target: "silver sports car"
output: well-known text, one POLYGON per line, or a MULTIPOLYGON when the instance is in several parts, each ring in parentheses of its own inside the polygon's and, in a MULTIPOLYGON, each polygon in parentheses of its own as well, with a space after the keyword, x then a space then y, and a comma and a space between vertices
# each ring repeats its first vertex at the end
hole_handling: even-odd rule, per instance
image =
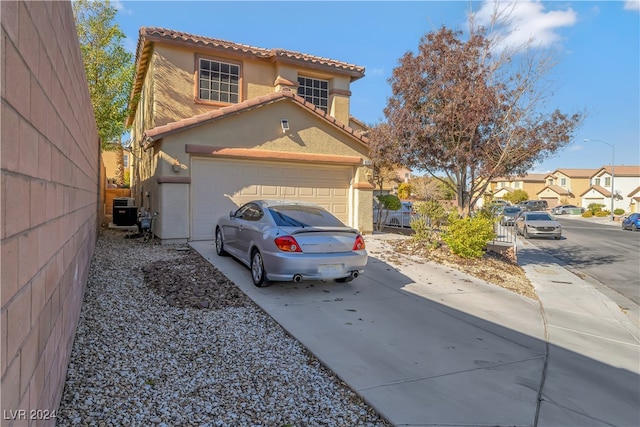
POLYGON ((356 230, 345 225, 338 219, 320 206, 309 203, 269 200, 257 200, 245 204, 228 215, 220 218, 216 226, 215 235, 216 252, 220 256, 230 254, 250 268, 253 282, 257 287, 265 286, 268 281, 292 281, 334 279, 339 282, 349 282, 363 273, 367 260, 364 238, 356 230))

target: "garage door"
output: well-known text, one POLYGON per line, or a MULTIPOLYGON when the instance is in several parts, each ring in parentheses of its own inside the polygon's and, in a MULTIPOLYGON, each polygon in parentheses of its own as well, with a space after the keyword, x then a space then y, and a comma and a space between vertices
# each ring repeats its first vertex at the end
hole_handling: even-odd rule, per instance
POLYGON ((210 240, 214 238, 214 229, 217 219, 249 201, 256 199, 281 199, 306 201, 318 204, 331 212, 345 223, 349 222, 350 193, 349 189, 353 174, 353 168, 349 166, 312 166, 305 164, 253 161, 201 159, 192 159, 191 202, 191 240, 210 240))

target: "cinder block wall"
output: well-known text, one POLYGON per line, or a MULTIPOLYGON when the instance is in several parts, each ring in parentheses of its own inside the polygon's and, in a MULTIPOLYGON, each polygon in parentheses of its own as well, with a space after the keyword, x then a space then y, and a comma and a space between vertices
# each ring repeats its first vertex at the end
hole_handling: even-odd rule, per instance
POLYGON ((1 290, 0 301, 1 343, 1 425, 55 425, 55 419, 39 420, 29 418, 46 418, 47 412, 56 410, 59 404, 87 280, 89 264, 94 251, 98 230, 99 184, 99 143, 70 1, 4 1, 0 2, 1 36, 1 209, 1 290))

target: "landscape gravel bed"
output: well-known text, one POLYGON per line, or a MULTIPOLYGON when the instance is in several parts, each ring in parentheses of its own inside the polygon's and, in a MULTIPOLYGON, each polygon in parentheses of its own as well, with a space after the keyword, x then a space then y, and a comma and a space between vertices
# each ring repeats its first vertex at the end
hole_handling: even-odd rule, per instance
POLYGON ((56 425, 137 426, 384 426, 390 425, 338 378, 210 264, 187 246, 165 245, 126 238, 123 231, 105 230, 97 241, 56 425))

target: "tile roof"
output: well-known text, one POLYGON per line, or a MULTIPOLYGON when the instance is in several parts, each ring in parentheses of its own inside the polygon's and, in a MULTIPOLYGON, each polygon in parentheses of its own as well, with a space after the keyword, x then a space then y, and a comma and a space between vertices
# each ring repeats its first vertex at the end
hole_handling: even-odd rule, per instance
POLYGON ((147 130, 144 134, 140 144, 146 149, 156 141, 166 136, 186 130, 207 123, 233 115, 284 100, 289 100, 307 109, 318 117, 352 136, 361 143, 366 146, 368 145, 368 139, 352 128, 342 123, 321 109, 290 91, 280 91, 252 99, 205 113, 201 114, 147 130))
POLYGON ((492 182, 498 182, 505 181, 509 182, 520 181, 525 182, 540 181, 544 181, 547 174, 530 173, 524 176, 504 177, 505 176, 492 178, 492 182))
POLYGON ((144 46, 147 41, 158 41, 179 42, 212 48, 234 53, 247 55, 262 59, 267 59, 276 62, 280 60, 292 61, 321 66, 328 67, 336 71, 351 75, 353 81, 364 76, 365 68, 357 65, 318 56, 277 48, 268 49, 207 37, 169 29, 154 27, 141 27, 139 33, 139 38, 136 56, 136 62, 144 50, 144 46))
POLYGON ((554 176, 559 173, 561 173, 570 178, 589 178, 599 170, 597 169, 567 169, 561 168, 563 169, 558 169, 551 173, 547 174, 547 176, 554 176))
MULTIPOLYGON (((616 177, 624 177, 622 176, 631 177, 640 177, 640 166, 615 165, 613 171, 616 177)), ((595 172, 592 176, 601 176, 606 173, 611 175, 612 169, 610 165, 606 165, 600 169, 595 172)))
POLYGON ((557 194, 561 196, 567 196, 571 194, 569 190, 557 185, 549 185, 544 188, 537 193, 538 195, 546 190, 550 190, 557 194))
POLYGON ((594 185, 589 188, 581 194, 580 193, 580 197, 582 197, 589 192, 589 191, 594 190, 599 193, 606 197, 610 197, 611 196, 611 192, 603 187, 602 186, 594 185))

